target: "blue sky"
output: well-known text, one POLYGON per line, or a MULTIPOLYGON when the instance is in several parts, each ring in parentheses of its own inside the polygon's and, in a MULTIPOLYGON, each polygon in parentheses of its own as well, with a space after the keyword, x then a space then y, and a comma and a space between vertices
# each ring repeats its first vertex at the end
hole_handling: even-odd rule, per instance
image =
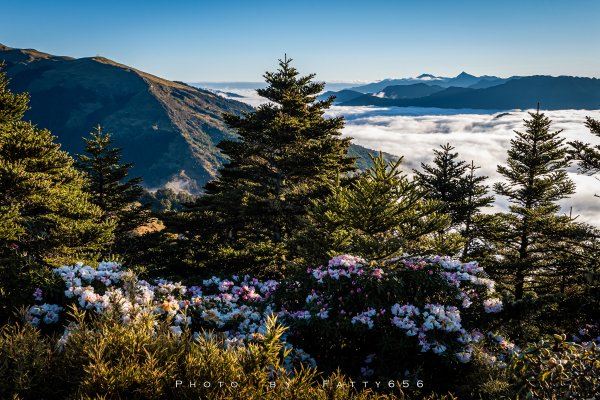
POLYGON ((276 60, 286 53, 293 58, 301 72, 315 72, 321 81, 376 80, 391 77, 415 76, 424 72, 440 75, 455 75, 464 70, 474 74, 493 74, 501 76, 536 74, 591 76, 600 77, 600 0, 546 0, 462 1, 458 0, 384 1, 370 0, 322 1, 197 1, 177 0, 23 1, 4 2, 0 16, 0 43, 13 47, 33 48, 54 54, 84 57, 98 54, 169 79, 188 81, 261 81, 263 72, 276 68, 276 60))

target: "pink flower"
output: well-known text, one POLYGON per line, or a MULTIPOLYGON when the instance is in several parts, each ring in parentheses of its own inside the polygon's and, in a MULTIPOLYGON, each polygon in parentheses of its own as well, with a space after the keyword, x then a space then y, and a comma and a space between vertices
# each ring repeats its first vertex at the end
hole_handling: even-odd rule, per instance
POLYGON ((382 279, 383 275, 383 270, 380 268, 378 268, 374 270, 372 274, 375 278, 379 280, 382 279))

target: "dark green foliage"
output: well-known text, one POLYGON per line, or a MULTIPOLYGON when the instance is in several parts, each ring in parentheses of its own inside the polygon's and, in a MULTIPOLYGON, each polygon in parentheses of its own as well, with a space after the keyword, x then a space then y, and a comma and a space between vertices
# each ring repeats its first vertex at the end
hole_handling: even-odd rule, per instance
POLYGON ((597 395, 600 384, 600 349, 594 344, 587 348, 577 344, 566 342, 566 335, 554 335, 554 340, 550 342, 541 342, 527 348, 510 366, 518 395, 524 398, 537 398, 552 399, 556 398, 583 399, 593 398, 597 395))
POLYGON ((31 256, 39 262, 58 263, 76 254, 94 253, 104 248, 112 238, 112 223, 100 220, 101 210, 90 201, 90 197, 84 191, 85 177, 73 167, 73 159, 66 153, 62 151, 49 131, 41 129, 20 119, 26 107, 27 95, 14 95, 7 90, 4 75, 0 75, 0 98, 2 102, 2 119, 0 123, 0 255, 6 254, 9 249, 18 249, 20 254, 31 256))
MULTIPOLYGON (((571 152, 571 158, 579 162, 579 172, 590 175, 596 174, 600 172, 600 145, 593 146, 589 144, 577 141, 567 143, 572 147, 571 152)), ((593 119, 590 117, 586 117, 586 127, 590 129, 590 132, 596 136, 600 137, 600 121, 593 119)))
POLYGON ((497 194, 506 197, 511 204, 509 213, 498 214, 495 239, 502 259, 497 265, 498 278, 505 278, 505 282, 509 283, 517 300, 522 298, 526 290, 535 290, 539 292, 556 290, 557 278, 564 274, 568 276, 575 274, 574 270, 564 270, 565 260, 569 258, 580 258, 586 254, 580 247, 589 236, 589 228, 583 224, 575 223, 571 217, 564 215, 558 215, 560 208, 558 201, 574 193, 575 185, 568 177, 566 169, 569 165, 567 149, 563 144, 564 140, 559 137, 560 131, 550 132, 551 121, 542 113, 530 113, 531 119, 525 121, 526 132, 516 132, 517 137, 511 140, 511 147, 508 152, 507 165, 498 165, 498 171, 508 181, 494 184, 494 188, 497 194))
POLYGON ((91 194, 91 201, 103 210, 102 220, 116 222, 116 234, 121 235, 128 232, 146 222, 147 218, 146 208, 138 203, 145 190, 141 187, 142 177, 128 178, 129 171, 134 165, 130 163, 122 163, 121 149, 113 147, 112 140, 112 134, 103 132, 101 127, 97 126, 88 138, 84 138, 86 154, 77 156, 76 167, 87 175, 86 191, 91 194))
POLYGON ((331 194, 323 199, 313 201, 309 213, 307 225, 297 241, 305 260, 309 262, 320 262, 333 255, 348 253, 375 260, 397 256, 418 246, 418 241, 427 234, 445 229, 450 224, 450 218, 440 211, 441 204, 437 201, 425 199, 423 191, 400 170, 401 159, 397 161, 386 163, 381 155, 376 158, 372 157, 373 166, 359 175, 348 185, 339 184, 333 187, 331 194))
POLYGON ((427 192, 427 197, 441 201, 443 211, 449 214, 452 218, 452 224, 457 225, 463 222, 465 218, 462 206, 466 194, 462 184, 462 178, 468 168, 465 162, 457 160, 458 152, 452 153, 454 147, 449 144, 439 146, 442 150, 434 149, 435 157, 433 161, 434 165, 429 165, 421 162, 421 167, 423 171, 414 170, 417 182, 425 188, 427 192))
MULTIPOLYGON (((483 183, 488 177, 475 175, 475 171, 480 168, 472 163, 468 165, 465 161, 457 160, 458 154, 450 144, 440 146, 442 150, 435 150, 434 165, 421 164, 423 171, 415 171, 417 181, 426 191, 426 198, 441 201, 443 211, 451 216, 452 222, 450 227, 458 230, 462 236, 464 243, 461 250, 463 258, 467 258, 475 239, 479 237, 478 225, 483 224, 486 219, 481 213, 481 208, 491 206, 494 198, 488 194, 489 187, 483 183)), ((452 236, 445 233, 445 240, 452 236)))
POLYGON ((463 220, 463 225, 460 230, 461 235, 465 238, 465 242, 462 253, 462 258, 469 258, 472 250, 482 247, 474 242, 483 236, 482 227, 489 224, 490 217, 481 213, 481 208, 491 206, 495 198, 488 193, 489 186, 482 183, 489 177, 475 175, 475 171, 481 167, 475 166, 473 160, 467 168, 466 173, 462 178, 461 183, 465 190, 465 197, 461 204, 461 208, 463 220))
POLYGON ((29 97, 28 93, 13 94, 8 87, 10 80, 6 78, 6 73, 3 69, 5 65, 3 62, 0 62, 0 124, 19 121, 28 109, 29 97))
POLYGON ((125 256, 135 252, 137 247, 144 246, 143 240, 137 237, 133 238, 132 231, 149 221, 150 214, 147 206, 140 203, 140 198, 144 191, 141 185, 142 178, 138 177, 127 179, 133 164, 129 163, 122 163, 121 149, 113 146, 112 134, 103 132, 99 124, 88 138, 84 138, 85 146, 85 154, 77 156, 76 168, 85 173, 87 178, 85 188, 91 196, 91 201, 103 210, 101 220, 115 224, 115 240, 110 249, 110 253, 125 256))
POLYGON ((93 258, 110 243, 113 237, 113 223, 100 221, 101 210, 91 202, 89 196, 84 190, 84 176, 74 168, 72 158, 62 151, 49 131, 40 129, 20 119, 27 108, 28 94, 15 95, 8 90, 4 73, 0 70, 0 277, 0 321, 5 321, 18 307, 31 301, 31 294, 37 286, 47 285, 50 279, 46 265, 57 265, 75 259, 93 258))
POLYGON ((321 197, 328 192, 328 185, 341 175, 353 170, 354 159, 347 156, 349 140, 339 138, 343 122, 342 117, 324 118, 324 112, 331 104, 332 100, 316 101, 316 97, 322 90, 325 84, 313 82, 314 75, 302 76, 290 65, 291 59, 284 58, 276 72, 267 72, 264 76, 269 87, 256 92, 271 101, 242 116, 228 114, 224 116, 227 125, 238 133, 240 141, 224 140, 218 146, 231 161, 220 170, 220 176, 206 185, 206 195, 199 198, 186 225, 190 226, 190 234, 199 237, 199 243, 208 253, 201 257, 225 268, 249 265, 267 270, 280 270, 293 252, 286 244, 296 234, 306 213, 306 206, 311 199, 321 197))

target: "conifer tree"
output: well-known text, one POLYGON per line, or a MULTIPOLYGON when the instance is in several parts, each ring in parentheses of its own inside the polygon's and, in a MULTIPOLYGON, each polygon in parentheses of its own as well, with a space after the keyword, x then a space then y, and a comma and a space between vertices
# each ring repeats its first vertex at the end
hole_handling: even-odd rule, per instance
POLYGON ((103 132, 101 127, 97 126, 88 138, 84 138, 85 146, 85 154, 77 156, 76 167, 87 175, 86 189, 91 195, 91 201, 103 210, 102 221, 115 221, 118 238, 147 221, 149 216, 147 208, 138 202, 144 191, 141 185, 142 177, 127 178, 130 170, 134 165, 130 163, 122 163, 122 150, 113 146, 112 134, 103 132))
POLYGON ((489 187, 483 183, 488 177, 475 175, 475 171, 479 168, 472 160, 465 173, 461 178, 460 184, 464 191, 464 198, 459 204, 459 214, 463 225, 460 229, 461 235, 465 238, 465 242, 462 253, 462 258, 468 258, 475 239, 481 237, 481 227, 490 223, 490 218, 480 212, 482 208, 491 206, 494 200, 493 196, 489 195, 489 187))
MULTIPOLYGON (((593 145, 579 141, 569 142, 569 145, 572 147, 571 152, 571 158, 578 161, 579 172, 589 175, 594 175, 600 173, 600 145, 593 145)), ((600 121, 593 119, 590 117, 586 117, 586 126, 593 135, 600 137, 600 121)), ((598 198, 600 195, 596 194, 598 198)))
POLYGON ((510 203, 510 212, 500 214, 500 223, 497 229, 502 259, 500 269, 510 276, 516 299, 522 299, 525 289, 534 289, 542 277, 561 264, 557 257, 564 249, 577 243, 572 241, 582 232, 569 216, 559 215, 560 208, 558 201, 574 193, 575 185, 568 177, 566 169, 569 165, 567 149, 563 144, 564 140, 559 137, 561 131, 550 132, 551 120, 539 111, 530 115, 530 119, 524 121, 526 130, 523 132, 515 131, 517 137, 511 140, 511 147, 508 151, 507 165, 501 165, 496 169, 507 181, 494 184, 494 188, 497 194, 506 197, 510 203))
POLYGON ((9 81, 3 69, 5 64, 4 62, 0 62, 0 124, 15 122, 21 120, 25 112, 29 109, 28 105, 29 101, 29 94, 24 92, 25 93, 16 94, 12 93, 8 87, 9 81))
MULTIPOLYGON (((432 165, 421 163, 422 171, 414 170, 417 182, 425 189, 427 198, 440 201, 442 205, 442 211, 450 215, 452 219, 450 227, 458 230, 463 238, 462 252, 463 258, 468 256, 469 251, 477 234, 476 221, 482 222, 486 219, 481 215, 481 208, 490 206, 493 201, 493 196, 488 195, 488 186, 483 183, 487 178, 486 176, 478 176, 474 173, 479 167, 458 159, 458 154, 450 144, 440 146, 442 150, 434 150, 435 157, 432 165)), ((444 240, 450 240, 450 234, 446 232, 444 240)))
POLYGON ((455 148, 448 143, 440 146, 442 150, 433 149, 435 156, 432 165, 421 163, 421 167, 423 171, 414 170, 415 176, 417 181, 426 191, 429 198, 435 199, 441 201, 444 212, 451 216, 453 225, 461 223, 463 218, 460 206, 464 199, 465 193, 461 184, 463 176, 468 168, 465 162, 457 159, 459 153, 451 151, 455 148))
MULTIPOLYGON (((201 243, 212 243, 211 248, 218 246, 231 262, 239 264, 262 264, 267 267, 281 268, 289 251, 287 243, 296 232, 306 212, 306 206, 311 199, 321 197, 327 193, 329 184, 338 177, 354 169, 354 159, 346 155, 350 140, 340 138, 343 117, 325 118, 324 111, 332 104, 333 98, 319 102, 315 97, 324 89, 324 83, 313 82, 314 74, 300 76, 287 57, 279 61, 279 70, 264 74, 268 87, 256 91, 270 102, 242 116, 228 114, 224 116, 227 125, 239 134, 239 140, 225 140, 218 145, 229 161, 220 171, 219 177, 206 185, 206 195, 201 197, 191 210, 191 234, 199 234, 201 243)), ((210 254, 210 258, 220 259, 217 254, 210 254)))
POLYGON ((379 260, 394 257, 411 250, 411 245, 426 235, 446 228, 450 222, 450 217, 440 211, 441 205, 439 201, 425 199, 423 190, 414 182, 409 181, 407 177, 400 169, 402 159, 386 163, 381 155, 376 158, 372 156, 373 165, 367 170, 360 174, 348 185, 337 185, 329 196, 323 199, 314 201, 309 214, 309 222, 299 244, 304 250, 304 257, 310 262, 321 262, 323 258, 338 254, 347 253, 359 255, 371 260, 379 260))
POLYGON ((50 272, 46 265, 56 266, 69 263, 89 257, 95 259, 97 252, 106 247, 112 239, 112 224, 100 222, 101 210, 90 202, 88 194, 83 190, 84 178, 73 166, 73 160, 60 147, 48 130, 40 129, 21 119, 28 108, 29 95, 25 93, 15 94, 8 89, 8 78, 0 65, 0 315, 0 322, 4 322, 17 308, 30 303, 33 289, 48 281, 50 272))
POLYGON ((60 146, 48 130, 38 128, 28 122, 22 121, 29 97, 25 94, 15 95, 8 90, 5 73, 0 71, 0 253, 6 253, 8 249, 18 249, 19 254, 25 254, 39 262, 54 264, 65 262, 76 254, 94 253, 105 247, 112 238, 113 225, 100 220, 101 210, 93 204, 84 189, 84 176, 73 167, 73 159, 65 152, 60 150, 60 146))

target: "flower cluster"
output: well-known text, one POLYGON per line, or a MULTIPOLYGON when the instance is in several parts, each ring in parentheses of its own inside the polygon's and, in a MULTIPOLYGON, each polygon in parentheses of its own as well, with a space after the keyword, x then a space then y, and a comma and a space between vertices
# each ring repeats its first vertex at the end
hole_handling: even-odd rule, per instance
POLYGON ((360 323, 365 325, 370 329, 372 329, 374 325, 372 317, 374 317, 377 313, 376 309, 370 308, 369 308, 365 311, 360 313, 355 316, 353 316, 351 320, 351 324, 353 324, 360 323))
POLYGON ((41 305, 35 305, 31 307, 26 315, 26 320, 34 326, 38 326, 42 321, 46 324, 53 324, 59 321, 59 313, 63 308, 57 305, 53 304, 48 304, 46 303, 41 305))
MULTIPOLYGON (((270 280, 262 282, 247 275, 243 277, 234 276, 230 279, 222 279, 215 277, 205 280, 201 286, 187 287, 181 283, 160 279, 153 283, 137 279, 131 271, 122 269, 120 264, 112 262, 102 262, 95 268, 79 263, 54 269, 54 273, 62 279, 65 285, 64 294, 67 300, 72 301, 81 309, 102 313, 116 311, 125 325, 142 320, 143 315, 150 314, 163 318, 170 323, 170 330, 173 335, 180 336, 187 330, 196 338, 206 330, 210 330, 220 335, 224 340, 226 347, 242 346, 248 341, 259 340, 266 331, 266 318, 275 312, 269 300, 280 284, 276 281, 270 280)), ((32 305, 25 318, 34 325, 39 325, 42 320, 46 325, 59 321, 59 311, 63 309, 56 305, 32 305)), ((311 365, 311 357, 295 348, 287 362, 292 363, 298 360, 311 365)), ((68 343, 68 328, 60 342, 64 344, 68 343)), ((41 290, 34 292, 35 300, 41 299, 41 290)))
POLYGON ((420 311, 418 307, 408 304, 402 306, 395 304, 391 307, 391 312, 394 316, 391 321, 392 325, 405 330, 406 336, 417 336, 421 352, 433 351, 436 354, 443 354, 448 350, 448 346, 441 343, 435 339, 438 330, 447 334, 455 334, 456 342, 468 345, 455 353, 455 357, 462 363, 470 361, 472 349, 468 344, 478 342, 481 338, 479 331, 468 332, 461 326, 461 317, 459 309, 454 306, 446 306, 439 304, 426 304, 423 311, 420 311))
MULTIPOLYGON (((477 262, 463 263, 443 257, 394 260, 394 264, 372 265, 361 258, 342 254, 330 260, 327 265, 308 270, 305 282, 292 281, 285 285, 273 280, 262 281, 250 276, 212 277, 203 281, 201 285, 187 287, 181 283, 161 279, 151 282, 140 280, 130 271, 113 262, 102 262, 95 268, 79 263, 54 269, 54 273, 64 281, 66 302, 71 302, 81 309, 99 313, 116 313, 124 324, 134 324, 143 320, 144 315, 152 315, 167 321, 171 333, 177 337, 219 336, 227 347, 239 347, 264 336, 268 316, 275 314, 288 329, 283 336, 311 353, 319 352, 318 342, 310 344, 311 330, 317 329, 319 337, 359 327, 369 330, 369 335, 357 335, 358 340, 378 334, 383 338, 398 338, 403 351, 413 349, 418 353, 429 352, 465 363, 471 360, 474 344, 480 342, 484 337, 478 329, 478 316, 501 311, 502 303, 494 295, 494 282, 487 278, 477 262), (294 289, 297 296, 287 297, 284 291, 294 289)), ((62 307, 45 304, 31 307, 27 318, 33 325, 56 323, 62 307)), ((294 348, 286 360, 289 365, 300 363, 314 365, 314 360, 299 348, 294 348)), ((372 342, 365 344, 365 354, 370 354, 361 370, 363 377, 374 374, 372 342)), ((39 288, 34 294, 35 301, 41 302, 43 292, 39 288)), ((68 328, 60 342, 68 346, 68 328)), ((378 363, 384 362, 384 355, 377 353, 378 363)))
MULTIPOLYGON (((502 303, 495 293, 495 282, 489 279, 477 262, 461 262, 448 257, 406 258, 391 260, 379 266, 370 265, 364 259, 347 255, 333 257, 327 265, 308 270, 310 291, 306 294, 304 308, 289 310, 284 302, 280 315, 289 323, 292 332, 296 331, 299 337, 309 337, 311 328, 319 330, 318 335, 322 338, 323 329, 332 329, 332 335, 343 326, 364 327, 386 339, 398 334, 391 328, 399 328, 412 342, 419 353, 429 352, 465 363, 472 359, 475 344, 479 343, 485 338, 479 329, 482 316, 502 311, 502 303), (329 320, 329 325, 315 322, 319 320, 329 320), (414 293, 423 293, 419 297, 414 293)), ((363 367, 362 376, 371 368, 363 367)))
POLYGON ((503 304, 499 298, 492 298, 490 299, 485 299, 483 303, 484 309, 486 313, 497 313, 503 310, 503 304))
MULTIPOLYGON (((367 262, 362 258, 349 255, 341 255, 333 258, 328 262, 328 266, 326 267, 321 266, 317 268, 308 270, 319 283, 322 283, 324 278, 329 277, 335 280, 339 280, 341 277, 350 278, 353 276, 362 276, 365 272, 363 267, 367 262)), ((379 275, 380 277, 383 272, 384 271, 380 270, 376 275, 374 270, 374 276, 379 275)))

